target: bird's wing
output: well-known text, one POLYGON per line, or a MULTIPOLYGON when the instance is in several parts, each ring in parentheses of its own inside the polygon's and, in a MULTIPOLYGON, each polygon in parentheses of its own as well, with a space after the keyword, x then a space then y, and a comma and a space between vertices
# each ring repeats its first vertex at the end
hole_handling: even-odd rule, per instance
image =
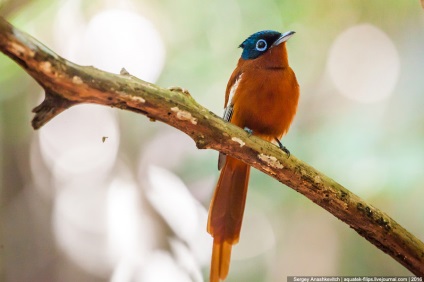
MULTIPOLYGON (((224 111, 223 118, 226 121, 230 123, 233 112, 233 105, 231 102, 225 109, 224 111)), ((218 163, 218 170, 222 170, 221 169, 224 165, 226 160, 226 156, 225 154, 220 152, 219 154, 218 163)))
MULTIPOLYGON (((225 102, 225 107, 223 117, 224 121, 231 122, 234 106, 232 100, 235 94, 239 84, 242 78, 242 73, 236 67, 236 69, 232 74, 227 85, 226 91, 225 102)), ((218 164, 218 169, 220 170, 223 166, 225 163, 226 159, 226 155, 222 153, 219 153, 218 164)))

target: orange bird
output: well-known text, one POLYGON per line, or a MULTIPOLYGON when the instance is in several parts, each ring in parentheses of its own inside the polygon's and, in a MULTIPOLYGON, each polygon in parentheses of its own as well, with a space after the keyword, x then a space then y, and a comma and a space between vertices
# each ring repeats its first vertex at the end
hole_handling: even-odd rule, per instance
MULTIPOLYGON (((247 38, 239 47, 243 49, 241 57, 227 84, 225 102, 224 119, 244 129, 248 132, 270 142, 276 142, 283 151, 290 155, 289 151, 278 141, 287 132, 296 112, 299 96, 299 86, 293 70, 289 67, 286 46, 286 42, 295 32, 291 31, 283 33, 269 30, 264 30, 256 33, 247 38)), ((216 282, 225 279, 229 271, 231 252, 232 246, 238 242, 242 223, 250 171, 250 166, 235 158, 219 153, 218 168, 222 170, 210 206, 207 231, 214 237, 211 263, 210 282, 216 282)))

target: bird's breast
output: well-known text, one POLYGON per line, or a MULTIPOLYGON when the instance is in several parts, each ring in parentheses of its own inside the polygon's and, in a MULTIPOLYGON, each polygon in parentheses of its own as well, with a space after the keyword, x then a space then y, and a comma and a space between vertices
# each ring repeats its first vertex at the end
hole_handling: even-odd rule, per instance
POLYGON ((266 139, 271 140, 276 137, 279 138, 287 132, 296 112, 299 96, 299 87, 294 72, 288 67, 284 68, 264 69, 256 69, 245 71, 240 79, 232 101, 234 108, 233 116, 231 122, 243 128, 247 127, 252 130, 254 134, 266 139))

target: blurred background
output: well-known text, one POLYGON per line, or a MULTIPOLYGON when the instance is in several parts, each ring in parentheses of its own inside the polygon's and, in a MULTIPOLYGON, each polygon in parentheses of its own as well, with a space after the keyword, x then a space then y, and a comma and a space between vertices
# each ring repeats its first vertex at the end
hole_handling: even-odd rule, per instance
MULTIPOLYGON (((301 99, 295 122, 283 142, 295 156, 310 164, 385 212, 420 239, 424 241, 424 207, 423 202, 424 140, 424 12, 419 1, 379 0, 344 0, 252 1, 230 0, 205 1, 187 0, 96 0, 92 1, 72 0, 0 0, 0 15, 62 56, 81 65, 91 65, 117 74, 123 66, 133 75, 164 87, 179 86, 188 89, 196 100, 217 114, 222 115, 226 83, 242 51, 236 47, 250 34, 263 29, 297 32, 288 42, 289 59, 301 86, 301 99)), ((0 281, 207 281, 212 238, 206 232, 207 210, 217 177, 217 151, 197 150, 193 141, 175 129, 137 114, 95 105, 77 106, 61 114, 38 131, 31 129, 32 109, 43 100, 43 90, 20 67, 0 53, 0 281)), ((228 281, 286 281, 287 275, 411 275, 402 266, 376 248, 339 220, 304 197, 255 169, 252 173, 240 243, 234 248, 228 281)))

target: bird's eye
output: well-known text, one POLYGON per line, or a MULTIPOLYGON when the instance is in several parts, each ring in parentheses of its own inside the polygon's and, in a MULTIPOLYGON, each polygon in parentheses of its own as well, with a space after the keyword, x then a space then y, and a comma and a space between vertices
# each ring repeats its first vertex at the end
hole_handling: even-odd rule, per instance
POLYGON ((256 50, 261 51, 265 51, 267 48, 267 42, 263 39, 259 39, 256 43, 256 50))

